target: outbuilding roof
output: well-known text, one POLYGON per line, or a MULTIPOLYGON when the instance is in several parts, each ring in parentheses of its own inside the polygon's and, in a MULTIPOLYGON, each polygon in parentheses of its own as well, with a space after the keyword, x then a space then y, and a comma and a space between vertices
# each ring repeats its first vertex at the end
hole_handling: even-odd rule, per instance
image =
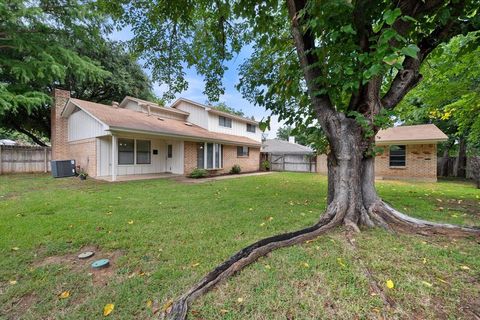
POLYGON ((71 98, 67 103, 61 115, 67 118, 74 110, 77 107, 83 110, 88 114, 108 127, 108 130, 113 131, 133 132, 168 136, 182 138, 187 138, 196 141, 213 141, 228 144, 239 144, 251 146, 260 146, 259 142, 246 137, 232 135, 209 131, 201 127, 188 122, 153 115, 149 115, 143 112, 101 104, 83 100, 71 98))
POLYGON ((422 125, 399 126, 381 130, 376 134, 375 140, 377 145, 385 144, 398 143, 435 143, 448 140, 448 138, 438 127, 433 124, 424 124, 422 125))
POLYGON ((262 142, 261 152, 271 153, 276 154, 312 154, 313 150, 309 147, 283 140, 277 139, 267 139, 262 142))

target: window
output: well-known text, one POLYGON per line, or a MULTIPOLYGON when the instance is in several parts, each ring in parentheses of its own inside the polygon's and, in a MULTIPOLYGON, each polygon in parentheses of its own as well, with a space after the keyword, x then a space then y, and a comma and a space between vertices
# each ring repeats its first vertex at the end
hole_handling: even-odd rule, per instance
POLYGON ((389 165, 392 167, 402 167, 406 166, 406 146, 404 145, 391 145, 390 148, 389 165))
POLYGON ((173 147, 170 143, 167 147, 167 156, 168 158, 172 158, 173 154, 173 147))
POLYGON ((237 157, 248 157, 249 155, 249 148, 245 146, 238 146, 237 149, 237 157))
POLYGON ((207 169, 218 169, 223 167, 223 149, 221 144, 211 143, 198 143, 197 146, 197 167, 207 169))
POLYGON ((151 158, 150 153, 151 145, 150 141, 146 140, 136 140, 136 157, 137 155, 136 162, 138 164, 150 164, 151 162, 151 158))
POLYGON ((232 119, 231 119, 223 116, 219 116, 219 126, 221 126, 231 128, 232 126, 232 119))
POLYGON ((118 164, 122 165, 129 164, 134 164, 134 139, 120 139, 119 137, 118 142, 118 164))
POLYGON ((247 123, 246 128, 247 132, 255 133, 256 131, 256 125, 251 124, 247 123))
POLYGON ((204 143, 198 143, 197 146, 197 167, 200 168, 204 168, 205 166, 204 158, 205 154, 204 149, 204 143))

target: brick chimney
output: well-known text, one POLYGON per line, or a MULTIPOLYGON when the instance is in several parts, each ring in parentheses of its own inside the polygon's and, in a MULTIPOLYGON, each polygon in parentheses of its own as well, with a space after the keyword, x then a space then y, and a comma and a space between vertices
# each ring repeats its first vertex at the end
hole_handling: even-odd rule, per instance
POLYGON ((63 160, 67 159, 68 135, 68 120, 61 117, 61 113, 68 100, 70 97, 70 92, 65 90, 58 89, 54 89, 53 96, 54 100, 53 104, 51 108, 51 136, 52 156, 52 160, 63 160))

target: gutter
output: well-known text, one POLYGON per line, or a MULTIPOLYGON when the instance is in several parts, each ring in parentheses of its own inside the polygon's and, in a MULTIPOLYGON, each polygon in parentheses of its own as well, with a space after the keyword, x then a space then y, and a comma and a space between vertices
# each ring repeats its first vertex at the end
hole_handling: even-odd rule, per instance
POLYGON ((109 130, 112 134, 116 131, 117 132, 123 132, 143 134, 150 135, 168 137, 180 139, 186 139, 191 141, 204 142, 220 142, 224 144, 235 145, 251 146, 256 147, 260 147, 261 143, 256 144, 237 141, 226 140, 222 139, 216 139, 196 137, 184 135, 157 132, 142 130, 136 130, 127 128, 119 127, 115 127, 109 126, 109 130))

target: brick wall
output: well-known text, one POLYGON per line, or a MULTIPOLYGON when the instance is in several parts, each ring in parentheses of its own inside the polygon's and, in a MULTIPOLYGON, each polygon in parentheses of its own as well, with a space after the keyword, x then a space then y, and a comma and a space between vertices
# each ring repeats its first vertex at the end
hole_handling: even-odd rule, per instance
POLYGON ((51 136, 52 156, 52 160, 65 160, 70 158, 68 154, 68 146, 67 142, 68 136, 68 126, 67 128, 68 120, 60 116, 60 115, 66 103, 70 97, 70 92, 68 91, 58 89, 54 89, 53 95, 54 100, 53 104, 51 108, 51 136))
POLYGON ((191 173, 193 169, 197 167, 197 142, 184 141, 184 174, 187 175, 191 173))
MULTIPOLYGON (((381 146, 384 150, 383 154, 379 155, 375 158, 375 174, 376 178, 385 179, 415 179, 427 181, 437 181, 437 144, 411 144, 406 146, 406 166, 402 168, 389 167, 389 146, 381 146)), ((328 170, 327 165, 327 155, 319 155, 317 158, 317 172, 326 175, 328 170)))
POLYGON ((389 146, 382 146, 384 150, 383 154, 377 156, 375 160, 375 174, 378 178, 403 179, 415 179, 431 181, 437 181, 437 144, 411 144, 406 146, 406 166, 402 168, 389 167, 389 146))
POLYGON ((76 165, 85 170, 90 176, 95 177, 96 175, 96 169, 97 164, 96 155, 96 138, 92 138, 88 139, 75 141, 68 143, 67 154, 69 159, 73 159, 76 161, 76 165))
MULTIPOLYGON (((241 168, 242 172, 251 172, 259 170, 260 152, 260 148, 254 148, 250 147, 248 157, 237 157, 237 146, 227 145, 223 145, 223 169, 219 170, 211 171, 211 174, 219 174, 228 173, 233 166, 237 163, 241 168)), ((184 174, 187 175, 191 173, 193 169, 197 167, 197 142, 191 142, 185 141, 184 146, 184 174)))

